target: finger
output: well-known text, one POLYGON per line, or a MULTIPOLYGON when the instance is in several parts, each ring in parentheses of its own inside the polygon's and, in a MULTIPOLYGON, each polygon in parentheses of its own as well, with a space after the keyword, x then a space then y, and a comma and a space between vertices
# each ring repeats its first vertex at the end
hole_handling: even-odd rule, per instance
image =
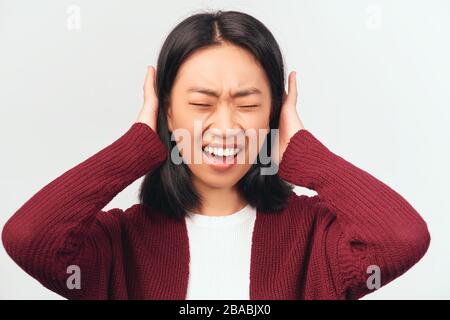
POLYGON ((297 91, 296 72, 294 71, 289 74, 288 83, 288 92, 287 101, 290 105, 294 105, 294 107, 297 103, 297 91))
POLYGON ((286 90, 284 90, 283 93, 282 103, 284 104, 286 101, 288 95, 287 94, 286 90))
POLYGON ((157 96, 156 91, 156 68, 152 67, 153 71, 153 78, 152 76, 153 84, 153 92, 155 95, 156 96, 157 96))
POLYGON ((152 66, 148 66, 147 71, 147 72, 144 83, 144 103, 150 103, 154 100, 156 96, 154 87, 155 83, 155 70, 152 66))

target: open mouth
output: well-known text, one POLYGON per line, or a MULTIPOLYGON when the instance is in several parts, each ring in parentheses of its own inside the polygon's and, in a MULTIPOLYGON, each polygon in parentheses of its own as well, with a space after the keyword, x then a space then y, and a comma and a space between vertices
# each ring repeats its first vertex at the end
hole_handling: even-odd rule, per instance
POLYGON ((234 160, 239 152, 241 152, 242 148, 236 146, 234 147, 223 147, 211 145, 207 145, 203 147, 203 152, 207 159, 210 164, 232 164, 235 162, 234 160))

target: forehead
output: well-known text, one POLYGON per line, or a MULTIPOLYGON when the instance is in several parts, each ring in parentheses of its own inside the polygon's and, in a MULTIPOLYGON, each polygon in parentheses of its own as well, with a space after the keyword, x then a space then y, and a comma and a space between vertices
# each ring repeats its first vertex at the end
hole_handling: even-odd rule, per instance
POLYGON ((254 56, 249 51, 234 45, 226 44, 199 49, 185 60, 178 71, 174 85, 188 92, 191 87, 195 86, 211 88, 213 90, 233 90, 245 87, 251 87, 256 88, 263 92, 268 92, 269 88, 268 80, 264 70, 254 56))

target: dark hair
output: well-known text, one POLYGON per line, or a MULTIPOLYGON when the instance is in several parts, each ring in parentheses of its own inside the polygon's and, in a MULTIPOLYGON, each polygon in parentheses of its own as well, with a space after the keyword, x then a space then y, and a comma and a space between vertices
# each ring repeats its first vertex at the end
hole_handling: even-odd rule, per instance
MULTIPOLYGON (((198 13, 187 17, 172 30, 166 39, 162 47, 158 58, 156 72, 156 91, 159 103, 157 121, 157 132, 162 142, 170 151, 175 146, 175 142, 171 140, 171 134, 168 128, 167 119, 167 105, 176 75, 184 60, 192 53, 198 49, 210 46, 220 45, 225 41, 241 47, 253 54, 265 71, 269 80, 272 100, 271 107, 270 129, 278 128, 279 117, 281 108, 285 84, 285 78, 282 54, 276 41, 272 34, 260 21, 245 13, 234 11, 224 11, 198 13)), ((169 156, 162 165, 147 174, 141 185, 139 195, 141 203, 169 216, 175 218, 180 218, 185 216, 187 210, 191 211, 197 207, 201 200, 191 181, 191 172, 186 164, 182 163, 177 165, 172 162, 169 156)), ((271 212, 281 210, 286 206, 288 197, 294 187, 282 180, 277 174, 263 176, 260 172, 262 166, 259 155, 256 161, 238 183, 238 187, 249 204, 263 211, 271 212)), ((271 133, 268 133, 264 146, 270 156, 270 139, 271 133)))

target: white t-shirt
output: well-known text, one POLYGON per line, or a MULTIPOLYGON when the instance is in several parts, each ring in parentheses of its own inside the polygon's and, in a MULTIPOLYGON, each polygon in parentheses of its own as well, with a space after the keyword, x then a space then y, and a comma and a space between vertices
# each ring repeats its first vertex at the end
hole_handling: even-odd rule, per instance
POLYGON ((190 212, 185 216, 189 239, 190 259, 188 288, 186 300, 192 300, 203 299, 207 300, 220 299, 249 300, 250 265, 252 238, 253 230, 256 217, 256 209, 248 204, 243 208, 233 214, 222 216, 211 216, 190 212))

